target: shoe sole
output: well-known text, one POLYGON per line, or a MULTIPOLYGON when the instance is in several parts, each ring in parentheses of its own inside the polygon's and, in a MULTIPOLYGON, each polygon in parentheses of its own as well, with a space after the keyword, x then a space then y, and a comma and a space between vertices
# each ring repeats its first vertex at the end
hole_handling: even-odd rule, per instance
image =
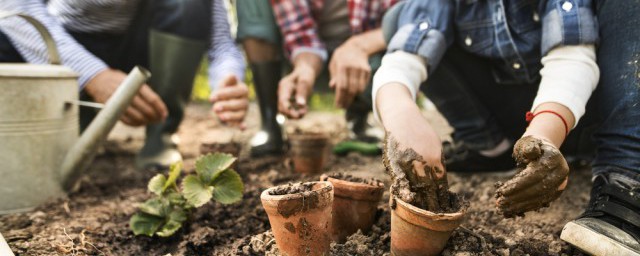
POLYGON ((635 256, 640 255, 640 252, 635 251, 627 246, 616 241, 595 231, 590 228, 569 221, 563 228, 560 238, 564 241, 591 255, 599 255, 606 256, 604 255, 619 256, 635 256))

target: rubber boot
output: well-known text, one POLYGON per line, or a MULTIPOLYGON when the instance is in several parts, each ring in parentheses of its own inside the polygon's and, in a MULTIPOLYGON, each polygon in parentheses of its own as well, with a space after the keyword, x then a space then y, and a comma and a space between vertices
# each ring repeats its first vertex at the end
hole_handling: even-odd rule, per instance
POLYGON ((371 105, 368 101, 364 99, 364 94, 362 94, 357 96, 353 103, 347 108, 346 113, 347 126, 349 130, 349 139, 366 143, 376 144, 381 142, 385 134, 380 129, 376 129, 373 125, 368 122, 368 116, 371 111, 371 105))
POLYGON ((253 64, 250 65, 253 73, 254 83, 254 88, 257 96, 260 112, 262 125, 260 130, 253 136, 250 142, 251 146, 251 157, 257 157, 271 155, 279 155, 283 154, 283 139, 281 127, 276 118, 278 112, 277 108, 278 100, 277 95, 278 85, 281 78, 282 61, 270 61, 253 64))
POLYGON ((168 117, 163 123, 146 126, 146 137, 144 146, 136 158, 136 168, 141 169, 155 168, 166 169, 173 163, 183 159, 177 148, 177 138, 174 134, 177 130, 184 116, 184 111, 192 90, 194 78, 206 49, 206 42, 182 37, 158 31, 151 30, 149 37, 149 60, 151 73, 150 86, 162 99, 168 109, 168 117))

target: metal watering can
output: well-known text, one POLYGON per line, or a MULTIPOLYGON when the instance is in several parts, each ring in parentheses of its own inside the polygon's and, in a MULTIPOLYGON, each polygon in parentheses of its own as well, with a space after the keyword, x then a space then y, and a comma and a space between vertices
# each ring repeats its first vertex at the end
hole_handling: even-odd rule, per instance
POLYGON ((34 18, 18 13, 0 12, 0 19, 11 16, 17 16, 23 18, 36 28, 43 38, 47 46, 50 65, 41 65, 10 63, 0 64, 0 214, 27 211, 49 199, 63 196, 73 187, 78 176, 89 165, 95 154, 96 147, 105 140, 108 134, 140 88, 151 75, 148 71, 139 67, 133 69, 81 136, 79 136, 79 106, 77 75, 70 69, 59 65, 60 60, 56 46, 51 36, 44 26, 34 18))

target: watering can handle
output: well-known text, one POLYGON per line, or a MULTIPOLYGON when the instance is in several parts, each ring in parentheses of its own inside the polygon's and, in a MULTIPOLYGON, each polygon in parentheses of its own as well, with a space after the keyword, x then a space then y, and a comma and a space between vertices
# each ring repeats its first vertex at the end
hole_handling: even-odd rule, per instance
POLYGON ((49 63, 53 65, 57 65, 61 64, 59 53, 57 47, 53 38, 45 26, 41 22, 34 18, 30 16, 23 14, 15 12, 8 12, 0 10, 0 19, 11 17, 15 17, 13 16, 19 17, 23 19, 35 27, 35 28, 41 36, 46 45, 47 49, 47 53, 49 57, 49 63))

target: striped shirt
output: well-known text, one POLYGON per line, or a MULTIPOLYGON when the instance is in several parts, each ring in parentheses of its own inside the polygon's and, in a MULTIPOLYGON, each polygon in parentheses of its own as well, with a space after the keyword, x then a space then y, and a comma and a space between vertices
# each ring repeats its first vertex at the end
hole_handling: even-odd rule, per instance
MULTIPOLYGON (((37 19, 47 27, 54 39, 60 53, 62 64, 69 67, 79 74, 79 83, 81 88, 92 78, 100 72, 108 68, 104 62, 89 52, 72 37, 67 31, 97 33, 124 33, 129 26, 139 5, 140 0, 50 0, 47 7, 43 0, 0 0, 0 10, 24 13, 37 19)), ((209 62, 209 80, 211 88, 215 90, 219 82, 227 75, 235 75, 239 80, 243 80, 245 65, 242 55, 231 36, 227 13, 223 0, 213 0, 212 5, 212 23, 211 44, 207 53, 209 62)), ((43 64, 48 62, 45 45, 36 30, 24 21, 16 17, 0 19, 0 30, 6 34, 20 54, 30 63, 43 64)))

